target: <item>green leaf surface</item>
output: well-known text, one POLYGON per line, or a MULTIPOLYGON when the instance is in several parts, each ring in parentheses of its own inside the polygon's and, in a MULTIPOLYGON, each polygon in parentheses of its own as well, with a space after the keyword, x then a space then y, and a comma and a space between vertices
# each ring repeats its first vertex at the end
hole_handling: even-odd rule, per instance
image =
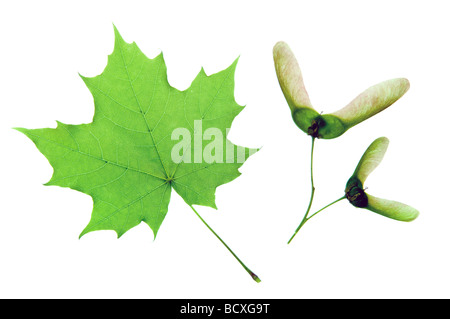
POLYGON ((58 122, 57 128, 29 129, 17 128, 33 141, 54 168, 52 179, 45 185, 56 185, 77 190, 91 196, 94 204, 90 222, 79 236, 97 230, 114 230, 119 237, 142 221, 148 224, 156 235, 167 213, 172 189, 176 191, 188 205, 203 205, 215 208, 215 192, 217 187, 231 181, 240 175, 238 169, 255 150, 234 145, 226 137, 233 120, 243 109, 234 99, 234 76, 237 60, 228 68, 209 77, 201 70, 188 89, 181 91, 169 86, 166 68, 162 53, 152 59, 147 58, 134 43, 126 43, 115 28, 115 44, 114 49, 102 74, 91 78, 81 76, 94 98, 95 114, 92 122, 88 124, 72 125, 58 122), (172 138, 173 131, 180 128, 190 133, 191 139, 180 161, 173 161, 172 150, 180 141, 172 138), (203 154, 209 151, 217 161, 205 160, 203 154), (212 141, 220 146, 210 150, 212 141), (208 134, 212 129, 223 134, 208 134), (211 141, 201 140, 204 135, 209 137, 211 141), (201 144, 194 142, 196 137, 201 144))

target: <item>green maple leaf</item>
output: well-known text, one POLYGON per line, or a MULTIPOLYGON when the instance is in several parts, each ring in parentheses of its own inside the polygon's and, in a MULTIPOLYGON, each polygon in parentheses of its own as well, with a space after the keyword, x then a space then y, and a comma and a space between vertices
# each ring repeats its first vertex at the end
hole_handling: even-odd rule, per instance
POLYGON ((90 124, 72 125, 59 122, 56 128, 31 129, 17 128, 32 140, 43 155, 48 159, 54 170, 51 180, 45 185, 56 185, 73 189, 89 195, 93 198, 93 209, 90 222, 81 233, 80 237, 89 232, 99 230, 114 230, 119 237, 143 221, 152 229, 155 237, 167 213, 172 189, 176 191, 208 227, 225 245, 256 281, 258 277, 248 269, 198 214, 192 206, 196 204, 215 208, 215 192, 217 187, 231 181, 240 175, 238 169, 255 150, 232 144, 226 137, 233 120, 243 109, 234 99, 234 74, 237 60, 228 68, 209 77, 201 70, 188 89, 180 91, 170 86, 162 53, 153 59, 146 58, 134 42, 128 45, 115 28, 115 47, 102 74, 91 78, 81 77, 93 95, 95 106, 94 118, 90 124), (181 160, 174 161, 174 148, 181 142, 172 136, 177 129, 192 136, 190 142, 181 149, 181 160), (215 148, 201 140, 204 134, 214 138, 215 148), (205 152, 216 160, 205 160, 205 152))

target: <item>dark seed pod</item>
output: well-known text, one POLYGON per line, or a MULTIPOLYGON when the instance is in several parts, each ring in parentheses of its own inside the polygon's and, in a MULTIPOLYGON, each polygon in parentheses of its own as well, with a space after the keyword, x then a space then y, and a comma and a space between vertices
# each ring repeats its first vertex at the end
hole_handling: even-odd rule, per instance
POLYGON ((353 187, 347 192, 346 193, 346 197, 353 206, 361 208, 364 208, 368 206, 368 198, 363 189, 358 187, 353 187))
POLYGON ((317 118, 313 120, 310 127, 308 127, 308 132, 307 134, 315 138, 319 138, 321 137, 319 134, 319 129, 325 125, 325 122, 320 115, 317 118))

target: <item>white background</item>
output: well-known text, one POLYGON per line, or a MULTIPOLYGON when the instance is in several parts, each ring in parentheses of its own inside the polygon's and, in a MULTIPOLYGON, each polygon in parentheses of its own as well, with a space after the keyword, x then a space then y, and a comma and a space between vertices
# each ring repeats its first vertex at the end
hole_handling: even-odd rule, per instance
POLYGON ((3 2, 0 7, 0 106, 1 175, 0 184, 0 298, 450 298, 450 212, 448 206, 448 156, 449 124, 450 25, 448 1, 162 1, 25 1, 3 2), (185 90, 203 65, 208 75, 224 69, 240 56, 236 74, 235 100, 246 107, 233 123, 229 137, 234 143, 263 149, 244 164, 241 177, 217 189, 217 210, 199 206, 197 210, 262 280, 260 284, 254 282, 174 191, 168 213, 155 241, 149 227, 143 223, 118 239, 113 231, 92 232, 79 240, 78 236, 90 219, 92 204, 90 196, 65 188, 42 186, 51 178, 52 168, 31 141, 11 127, 56 127, 56 120, 71 124, 91 122, 94 109, 92 96, 78 75, 93 76, 101 73, 113 48, 113 22, 127 42, 135 41, 150 59, 163 50, 171 86, 185 90), (343 195, 345 184, 367 146, 378 136, 390 138, 390 146, 383 161, 366 182, 369 194, 404 202, 418 209, 422 215, 411 223, 398 222, 352 206, 346 201, 339 202, 308 222, 290 245, 285 245, 305 211, 310 194, 309 173, 310 138, 294 125, 277 81, 272 61, 272 46, 281 39, 288 43, 298 59, 311 100, 319 112, 330 113, 342 107, 367 87, 390 78, 405 77, 412 83, 409 92, 391 107, 333 140, 320 140, 316 143, 315 164, 316 196, 313 211, 343 195))

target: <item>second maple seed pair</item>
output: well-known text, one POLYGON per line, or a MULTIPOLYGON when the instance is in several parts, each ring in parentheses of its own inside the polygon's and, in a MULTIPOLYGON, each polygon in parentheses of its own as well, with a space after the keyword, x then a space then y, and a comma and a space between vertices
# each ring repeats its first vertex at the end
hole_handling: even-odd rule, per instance
POLYGON ((273 53, 275 67, 279 83, 290 109, 295 124, 303 131, 312 137, 311 158, 311 198, 306 212, 296 231, 289 241, 290 242, 305 223, 312 217, 324 209, 345 198, 355 207, 364 208, 384 216, 401 221, 412 221, 419 215, 418 211, 410 206, 399 202, 378 198, 366 193, 364 189, 364 183, 369 174, 377 167, 386 152, 389 141, 386 137, 381 137, 372 142, 361 158, 353 174, 347 182, 343 196, 313 214, 309 215, 315 191, 313 179, 313 159, 314 141, 319 138, 332 139, 340 136, 352 127, 382 111, 391 105, 407 92, 409 88, 409 81, 404 78, 391 79, 372 86, 359 95, 346 106, 338 111, 328 114, 321 115, 313 108, 303 82, 302 73, 295 57, 288 45, 284 42, 279 42, 274 46, 273 53))

